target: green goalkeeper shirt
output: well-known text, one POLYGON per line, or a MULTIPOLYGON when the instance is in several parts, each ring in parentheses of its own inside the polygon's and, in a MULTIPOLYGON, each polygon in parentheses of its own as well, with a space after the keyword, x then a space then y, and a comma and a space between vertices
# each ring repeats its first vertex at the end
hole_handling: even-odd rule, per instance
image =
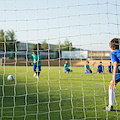
POLYGON ((89 65, 85 65, 84 67, 86 71, 86 67, 89 71, 90 69, 89 65))
POLYGON ((36 65, 41 66, 41 61, 40 54, 34 55, 33 53, 32 55, 33 59, 33 63, 36 65), (39 62, 37 64, 36 62, 39 60, 39 62))

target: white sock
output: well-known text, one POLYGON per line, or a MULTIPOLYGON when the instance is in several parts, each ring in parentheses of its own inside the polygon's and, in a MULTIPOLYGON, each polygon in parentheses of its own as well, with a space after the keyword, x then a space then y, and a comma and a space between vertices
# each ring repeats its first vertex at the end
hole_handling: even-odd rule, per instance
POLYGON ((109 85, 109 87, 109 107, 113 106, 115 93, 115 86, 113 90, 112 89, 111 90, 109 85))

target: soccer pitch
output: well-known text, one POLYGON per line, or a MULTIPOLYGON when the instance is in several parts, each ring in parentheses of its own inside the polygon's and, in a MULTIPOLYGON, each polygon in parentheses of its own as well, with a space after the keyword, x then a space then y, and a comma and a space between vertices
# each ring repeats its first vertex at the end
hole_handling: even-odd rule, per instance
POLYGON ((40 75, 40 79, 38 80, 35 78, 33 76, 32 66, 28 67, 12 66, 1 66, 0 69, 0 118, 3 120, 59 120, 71 120, 89 119, 93 120, 97 119, 102 120, 107 120, 105 119, 113 120, 120 119, 120 93, 119 95, 120 88, 120 84, 117 85, 116 94, 114 105, 114 111, 107 112, 103 109, 108 102, 108 86, 111 79, 112 75, 107 73, 101 74, 96 74, 96 68, 93 68, 93 74, 84 74, 84 67, 72 67, 73 72, 68 74, 63 72, 63 67, 42 67, 42 71, 40 75), (7 76, 11 74, 15 77, 15 81, 8 81, 7 76))

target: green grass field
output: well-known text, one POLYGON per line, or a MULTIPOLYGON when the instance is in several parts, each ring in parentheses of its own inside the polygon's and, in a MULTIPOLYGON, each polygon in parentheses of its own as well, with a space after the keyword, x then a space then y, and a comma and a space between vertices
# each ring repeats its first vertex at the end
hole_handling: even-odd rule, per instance
POLYGON ((73 72, 68 74, 64 73, 62 67, 42 67, 42 71, 40 75, 40 79, 38 80, 33 77, 32 67, 25 67, 5 66, 7 67, 2 66, 0 69, 0 119, 3 120, 71 120, 89 119, 93 120, 97 119, 102 120, 113 120, 120 119, 120 84, 117 85, 116 94, 114 105, 114 111, 108 112, 104 111, 103 109, 106 104, 108 104, 108 85, 111 79, 112 75, 107 73, 101 74, 96 74, 96 68, 92 69, 94 74, 84 74, 84 67, 72 67, 73 72), (10 74, 14 75, 15 79, 14 81, 8 81, 6 77, 10 74))

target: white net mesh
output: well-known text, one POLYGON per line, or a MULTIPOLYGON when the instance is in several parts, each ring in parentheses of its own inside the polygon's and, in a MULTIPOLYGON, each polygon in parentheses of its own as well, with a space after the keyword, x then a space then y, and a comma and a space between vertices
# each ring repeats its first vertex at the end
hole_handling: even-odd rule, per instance
POLYGON ((120 35, 119 29, 120 19, 120 0, 86 0, 82 1, 78 0, 31 0, 32 1, 24 0, 0 0, 0 49, 0 111, 1 109, 0 118, 2 120, 64 120, 101 119, 119 119, 119 108, 120 110, 119 101, 119 84, 117 90, 114 105, 114 111, 108 112, 103 110, 104 106, 108 103, 108 85, 112 75, 105 71, 110 62, 109 53, 109 42, 111 39, 120 35), (42 65, 42 70, 40 74, 40 80, 33 77, 34 72, 31 64, 32 60, 31 55, 33 48, 37 48, 38 52, 40 53, 42 65), (84 66, 89 58, 89 64, 93 73, 89 74, 84 73, 84 66), (97 67, 100 61, 102 61, 104 68, 104 74, 97 74, 97 67), (68 67, 74 71, 67 74, 64 70, 64 66, 66 59, 68 62, 70 67, 68 67), (14 75, 14 81, 7 81, 7 75, 14 75))

